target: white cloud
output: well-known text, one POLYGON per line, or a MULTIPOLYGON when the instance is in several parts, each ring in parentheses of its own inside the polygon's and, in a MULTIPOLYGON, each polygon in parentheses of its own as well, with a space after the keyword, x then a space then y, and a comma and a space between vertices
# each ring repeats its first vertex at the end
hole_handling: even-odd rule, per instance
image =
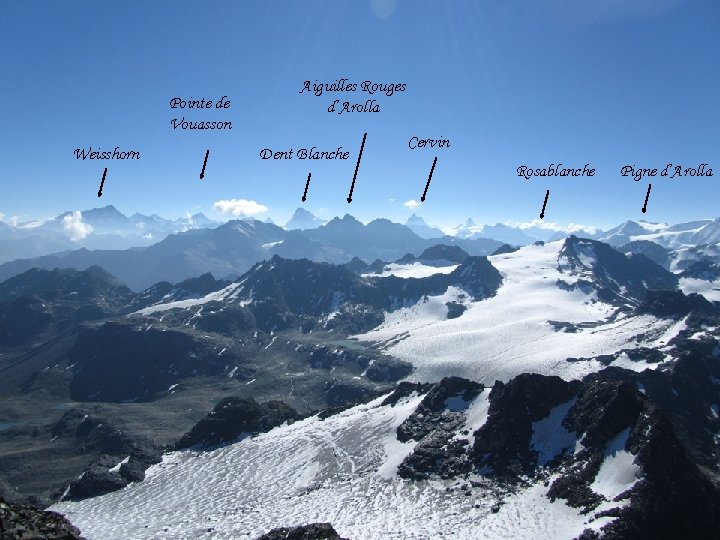
POLYGON ((263 213, 268 211, 269 208, 252 200, 238 199, 230 199, 217 201, 213 205, 213 209, 219 212, 237 217, 248 217, 263 213))
POLYGON ((597 233, 600 229, 594 226, 570 223, 565 230, 569 233, 580 232, 586 232, 592 234, 597 233))
POLYGON ((71 241, 77 241, 83 239, 93 232, 93 226, 83 222, 81 211, 74 211, 72 214, 68 215, 63 218, 63 227, 65 231, 70 237, 71 241))
POLYGON ((527 222, 518 222, 508 221, 503 224, 523 230, 533 228, 538 228, 568 233, 581 232, 586 232, 592 234, 598 231, 598 228, 594 226, 570 223, 566 227, 555 222, 550 222, 538 219, 534 219, 533 221, 527 222))
POLYGON ((422 203, 413 199, 407 201, 402 204, 410 210, 414 210, 421 206, 422 203))

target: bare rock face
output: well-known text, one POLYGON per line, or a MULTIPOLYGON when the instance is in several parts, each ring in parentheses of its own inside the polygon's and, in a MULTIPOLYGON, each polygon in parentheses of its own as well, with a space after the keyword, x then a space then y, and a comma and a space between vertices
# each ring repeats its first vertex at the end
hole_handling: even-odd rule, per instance
POLYGON ((405 459, 398 469, 398 474, 403 477, 414 479, 426 478, 434 474, 447 478, 469 472, 469 462, 464 457, 467 441, 462 439, 454 440, 455 433, 462 428, 465 421, 465 412, 469 404, 484 390, 479 383, 456 377, 447 377, 432 386, 417 408, 397 429, 397 439, 402 442, 413 440, 419 441, 412 454, 405 459))
POLYGON ((644 300, 649 290, 660 290, 673 291, 677 290, 678 280, 677 276, 658 265, 644 255, 636 253, 623 254, 604 243, 571 235, 565 242, 558 256, 558 271, 578 278, 571 284, 559 279, 558 286, 589 291, 596 291, 600 300, 620 306, 637 306, 644 300))
POLYGON ((638 311, 641 313, 646 313, 660 317, 681 317, 686 315, 691 312, 710 314, 719 312, 717 308, 703 296, 697 293, 693 293, 686 295, 680 291, 649 291, 643 303, 639 306, 638 311))
POLYGON ((530 472, 537 464, 537 455, 530 446, 533 430, 533 423, 547 417, 553 408, 571 399, 580 384, 576 381, 569 383, 556 376, 547 377, 535 374, 523 374, 505 384, 497 381, 490 392, 490 404, 488 421, 475 435, 475 441, 471 454, 477 466, 492 469, 496 475, 512 477, 530 472))
MULTIPOLYGON (((685 535, 695 538, 708 538, 720 531, 720 492, 699 469, 678 437, 676 429, 688 435, 696 428, 693 423, 670 416, 672 408, 665 412, 662 397, 666 378, 674 403, 682 401, 687 392, 685 411, 707 410, 717 399, 717 384, 711 383, 705 389, 698 381, 717 379, 704 371, 710 367, 697 358, 688 358, 678 365, 675 372, 663 373, 648 370, 648 375, 612 368, 589 376, 582 381, 565 381, 558 377, 525 373, 505 383, 496 382, 492 390, 484 389, 477 383, 459 378, 448 378, 430 385, 403 383, 385 401, 389 406, 411 393, 426 394, 417 408, 397 429, 398 442, 415 442, 414 448, 397 468, 398 475, 411 480, 436 479, 461 479, 478 472, 486 481, 511 489, 525 481, 547 482, 549 500, 563 499, 566 504, 585 513, 596 510, 602 504, 623 503, 597 514, 617 518, 601 530, 605 538, 671 538, 685 535), (620 493, 610 495, 595 486, 611 456, 626 456, 637 470, 637 480, 620 493), (488 391, 487 420, 470 435, 466 422, 468 409, 488 391), (695 371, 688 380, 696 383, 685 391, 680 375, 691 368, 695 371), (660 407, 648 398, 650 394, 656 397, 660 407), (650 376, 663 380, 641 379, 650 376)), ((589 529, 582 538, 595 538, 589 529)))

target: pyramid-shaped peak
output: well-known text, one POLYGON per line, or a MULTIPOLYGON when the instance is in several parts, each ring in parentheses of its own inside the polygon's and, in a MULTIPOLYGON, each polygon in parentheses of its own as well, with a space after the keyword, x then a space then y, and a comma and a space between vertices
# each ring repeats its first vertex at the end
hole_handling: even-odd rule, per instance
POLYGON ((310 212, 300 207, 298 207, 294 212, 292 217, 294 218, 299 217, 316 217, 315 215, 310 212))
POLYGON ((407 219, 406 225, 426 225, 425 221, 422 217, 418 216, 414 213, 407 219))
POLYGON ((286 223, 285 228, 289 230, 298 229, 309 229, 316 228, 324 224, 326 221, 319 218, 310 212, 302 208, 298 207, 294 212, 290 220, 286 223))

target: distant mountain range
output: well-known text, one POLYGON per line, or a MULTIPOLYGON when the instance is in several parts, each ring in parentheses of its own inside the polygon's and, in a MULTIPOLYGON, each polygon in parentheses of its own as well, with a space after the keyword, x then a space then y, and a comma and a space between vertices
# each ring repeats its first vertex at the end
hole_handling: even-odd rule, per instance
MULTIPOLYGON (((96 265, 105 268, 137 291, 160 281, 175 282, 209 272, 220 278, 232 278, 244 272, 254 264, 276 254, 289 258, 305 258, 320 262, 346 263, 356 257, 366 264, 376 261, 394 261, 409 254, 414 257, 436 244, 459 247, 470 255, 489 255, 503 245, 522 246, 565 238, 567 233, 539 227, 518 227, 502 224, 479 226, 471 219, 449 230, 447 235, 414 213, 404 225, 384 219, 376 219, 366 225, 349 215, 326 222, 304 209, 298 208, 284 228, 267 221, 241 220, 220 224, 200 213, 175 220, 136 213, 128 217, 111 206, 79 212, 66 212, 41 224, 11 226, 0 222, 0 281, 33 267, 51 269, 57 267, 83 269, 96 265)), ((642 253, 667 269, 684 271, 700 260, 710 264, 720 263, 720 219, 696 221, 674 225, 656 224, 640 221, 628 221, 607 231, 581 234, 582 237, 603 241, 627 253, 642 253)))
POLYGON ((478 225, 469 217, 465 222, 451 228, 447 232, 449 234, 458 238, 471 239, 481 237, 494 239, 510 245, 517 246, 529 245, 537 241, 549 241, 558 240, 566 237, 567 233, 553 229, 543 228, 535 226, 523 228, 500 223, 493 225, 478 225))
POLYGON ((13 227, 0 222, 0 263, 20 258, 34 257, 82 247, 90 249, 124 249, 151 245, 163 239, 169 234, 193 229, 217 227, 220 223, 207 218, 204 214, 199 213, 174 220, 165 219, 155 214, 148 216, 136 213, 129 217, 120 212, 112 205, 84 211, 65 212, 47 221, 40 223, 21 223, 13 227))
POLYGON ((616 227, 604 232, 597 233, 594 237, 611 245, 617 246, 638 240, 649 240, 667 248, 677 248, 685 246, 694 246, 706 244, 714 244, 720 242, 720 218, 713 220, 702 220, 672 225, 651 223, 643 221, 627 221, 616 227))
POLYGON ((437 243, 457 245, 471 255, 488 255, 502 244, 493 240, 484 239, 460 240, 450 237, 439 239, 422 239, 406 226, 382 219, 363 224, 349 214, 314 229, 288 231, 275 225, 255 220, 241 220, 231 221, 212 229, 193 229, 168 235, 165 239, 150 246, 121 250, 91 250, 83 248, 32 258, 15 260, 0 265, 0 281, 31 268, 74 268, 83 270, 91 266, 99 266, 106 269, 134 290, 141 290, 159 281, 177 282, 208 272, 219 278, 236 277, 249 269, 252 265, 276 254, 288 258, 305 258, 320 262, 346 263, 356 256, 369 262, 378 259, 386 261, 394 260, 408 253, 418 254, 437 243))
MULTIPOLYGON (((0 222, 0 262, 26 257, 38 256, 81 247, 92 249, 122 249, 152 245, 168 235, 193 229, 217 228, 221 223, 199 213, 172 220, 154 214, 149 216, 138 213, 126 216, 111 205, 73 213, 68 211, 44 222, 29 222, 12 225, 0 222)), ((650 240, 664 247, 676 248, 689 245, 711 244, 720 242, 720 219, 701 220, 671 225, 629 220, 607 231, 597 230, 575 231, 579 236, 604 241, 616 247, 637 240, 650 240)), ((483 238, 494 240, 514 246, 523 246, 539 241, 551 241, 565 238, 570 233, 551 228, 502 224, 478 225, 470 218, 454 227, 443 230, 426 222, 422 217, 413 213, 404 225, 422 239, 436 239, 448 236, 463 240, 483 238)), ((287 231, 315 229, 329 223, 303 208, 297 208, 284 227, 287 231)), ((273 219, 267 218, 264 223, 274 224, 273 219)))

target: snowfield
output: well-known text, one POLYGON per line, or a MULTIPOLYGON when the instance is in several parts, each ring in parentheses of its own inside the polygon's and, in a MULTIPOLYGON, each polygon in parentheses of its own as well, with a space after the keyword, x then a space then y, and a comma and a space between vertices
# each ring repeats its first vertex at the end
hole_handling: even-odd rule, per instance
POLYGON ((720 301, 720 280, 712 281, 703 280, 691 278, 681 278, 679 284, 681 289, 685 294, 698 293, 702 295, 709 301, 720 301))
MULTIPOLYGON (((546 495, 555 476, 524 481, 511 493, 481 475, 449 480, 408 480, 398 477, 397 468, 414 449, 416 441, 398 442, 396 429, 417 407, 424 396, 412 395, 391 406, 379 398, 324 419, 311 417, 215 450, 171 452, 147 471, 145 480, 113 493, 78 502, 60 502, 50 509, 63 513, 89 539, 253 539, 275 527, 330 521, 340 535, 354 540, 395 538, 424 539, 575 538, 587 529, 598 530, 614 519, 597 513, 626 505, 628 500, 611 501, 637 483, 642 471, 626 448, 627 429, 610 442, 591 489, 607 500, 585 515, 559 498, 552 503, 546 495)), ((432 382, 454 374, 488 385, 530 372, 576 379, 605 366, 596 360, 566 361, 571 357, 582 359, 645 346, 669 352, 668 343, 687 327, 687 318, 675 321, 620 313, 616 307, 598 300, 595 293, 569 287, 581 277, 588 279, 587 269, 575 271, 558 259, 562 240, 488 258, 504 277, 496 296, 477 302, 461 288, 452 285, 441 295, 425 297, 416 304, 387 313, 381 326, 354 338, 374 342, 391 355, 414 365, 410 380, 432 382), (448 320, 449 303, 455 314, 460 316, 448 320)), ((540 467, 550 462, 560 453, 578 453, 583 447, 575 432, 568 432, 561 422, 574 403, 574 398, 553 408, 546 418, 533 422, 531 448, 538 452, 540 467)), ((468 404, 459 395, 446 398, 445 408, 465 415, 464 429, 453 434, 474 444, 473 433, 487 421, 489 405, 487 388, 468 404)), ((245 285, 241 281, 201 298, 160 303, 136 312, 141 315, 239 298, 245 285)), ((381 276, 418 277, 451 272, 458 266, 434 267, 416 263, 407 265, 391 264, 381 276)), ((612 364, 635 370, 654 369, 663 363, 648 364, 622 353, 612 364)), ((578 252, 579 263, 588 267, 596 263, 592 249, 578 252)), ((265 349, 275 344, 275 335, 265 349)))
POLYGON ((423 278, 439 273, 448 274, 455 270, 460 265, 440 266, 432 266, 423 264, 419 262, 415 262, 410 264, 402 264, 392 263, 385 266, 382 273, 378 274, 370 273, 362 274, 362 277, 388 277, 393 275, 400 278, 423 278))
MULTIPOLYGON (((200 298, 192 298, 165 302, 161 301, 152 305, 133 312, 128 316, 137 315, 147 316, 155 313, 167 311, 174 309, 188 309, 197 306, 201 306, 210 302, 232 300, 237 298, 244 289, 245 280, 238 282, 232 283, 224 288, 210 293, 200 298)), ((241 306, 251 304, 251 299, 239 302, 241 306)))
MULTIPOLYGON (((667 334, 674 323, 649 316, 630 317, 616 314, 616 308, 597 300, 594 293, 588 294, 579 290, 563 290, 557 284, 558 280, 574 284, 576 277, 558 270, 558 253, 564 241, 558 241, 539 246, 528 246, 513 253, 489 257, 490 262, 503 274, 503 283, 495 297, 471 303, 461 289, 451 288, 443 295, 425 298, 414 306, 388 313, 382 326, 354 338, 378 343, 388 354, 413 364, 416 369, 409 379, 417 381, 437 381, 448 375, 455 375, 491 384, 496 380, 506 381, 522 373, 532 372, 560 376, 567 380, 582 377, 603 367, 598 361, 566 362, 567 357, 585 358, 614 353, 624 348, 632 348, 672 337, 667 334), (463 303, 468 308, 459 318, 447 319, 447 302, 463 303), (556 329, 548 320, 574 324, 588 323, 574 333, 556 329), (636 341, 639 335, 644 335, 644 340, 636 341)), ((644 361, 623 367, 639 370, 649 367, 644 361)))
MULTIPOLYGON (((595 518, 596 511, 583 515, 560 500, 552 502, 546 497, 548 487, 541 481, 505 495, 488 486, 459 489, 463 481, 407 481, 396 476, 396 468, 414 444, 397 442, 396 427, 413 412, 423 397, 416 395, 400 400, 395 406, 381 405, 383 397, 323 420, 312 417, 210 452, 182 451, 165 455, 163 462, 149 469, 145 480, 114 493, 79 502, 62 502, 50 508, 66 515, 90 539, 221 539, 254 538, 273 528, 319 521, 332 523, 340 535, 356 540, 396 538, 434 539, 439 538, 574 538, 587 528, 599 529, 614 518, 595 518)), ((602 478, 600 490, 613 493, 628 484, 628 473, 616 474, 615 463, 602 478), (613 486, 616 477, 621 486, 613 486)), ((486 418, 487 390, 471 405, 468 423, 477 429, 486 418)), ((604 503, 599 510, 623 503, 604 503)), ((556 413, 547 422, 554 425, 556 413)))
POLYGON ((222 289, 211 293, 203 297, 199 298, 195 298, 166 302, 159 302, 151 306, 138 310, 130 315, 141 315, 146 316, 155 313, 176 309, 186 309, 194 306, 206 304, 213 301, 221 301, 229 297, 239 287, 240 283, 233 283, 222 289))
POLYGON ((634 456, 624 449, 631 429, 628 428, 616 436, 608 445, 605 458, 591 487, 594 492, 604 496, 610 501, 625 491, 631 489, 637 481, 641 470, 640 466, 634 463, 634 456))

